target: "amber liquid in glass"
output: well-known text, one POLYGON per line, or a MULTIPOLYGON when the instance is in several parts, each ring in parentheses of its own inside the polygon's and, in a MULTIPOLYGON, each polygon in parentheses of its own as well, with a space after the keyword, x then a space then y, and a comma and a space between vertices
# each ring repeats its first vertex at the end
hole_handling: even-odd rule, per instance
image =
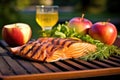
POLYGON ((36 13, 36 20, 39 25, 44 29, 45 28, 51 28, 57 23, 58 19, 58 12, 53 12, 49 13, 51 12, 47 13, 43 12, 44 13, 36 13))

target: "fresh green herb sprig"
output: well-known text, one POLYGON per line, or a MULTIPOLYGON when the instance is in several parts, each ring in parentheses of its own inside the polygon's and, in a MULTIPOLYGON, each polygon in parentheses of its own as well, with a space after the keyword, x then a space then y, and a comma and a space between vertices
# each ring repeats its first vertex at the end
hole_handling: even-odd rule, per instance
POLYGON ((72 29, 67 26, 68 22, 63 23, 65 24, 59 24, 51 29, 51 30, 40 31, 40 37, 52 37, 67 38, 77 38, 89 43, 94 44, 98 47, 97 48, 96 52, 92 53, 90 53, 82 57, 79 58, 85 60, 89 60, 100 59, 101 60, 109 58, 111 55, 120 55, 120 50, 117 46, 111 45, 112 46, 108 45, 107 45, 103 43, 98 40, 96 40, 92 38, 88 35, 81 35, 74 30, 76 29, 72 28, 72 29))
POLYGON ((81 39, 85 41, 96 45, 97 47, 97 48, 96 52, 91 53, 86 55, 80 58, 85 60, 89 60, 100 59, 98 60, 108 59, 110 56, 115 55, 120 55, 120 50, 117 46, 111 45, 107 45, 103 43, 98 40, 95 40, 88 35, 84 35, 86 36, 82 36, 81 39))

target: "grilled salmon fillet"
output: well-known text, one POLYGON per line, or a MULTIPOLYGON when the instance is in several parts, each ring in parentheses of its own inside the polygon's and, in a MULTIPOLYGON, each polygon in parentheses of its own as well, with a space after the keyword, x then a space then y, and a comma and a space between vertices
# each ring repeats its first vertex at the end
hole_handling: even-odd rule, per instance
POLYGON ((68 59, 73 58, 78 58, 85 55, 89 54, 91 52, 95 52, 96 50, 96 46, 92 44, 85 42, 84 42, 81 40, 76 39, 62 38, 40 38, 35 41, 28 42, 27 44, 17 47, 11 48, 11 52, 16 55, 18 55, 22 57, 38 61, 48 62, 52 62, 60 60, 68 59))

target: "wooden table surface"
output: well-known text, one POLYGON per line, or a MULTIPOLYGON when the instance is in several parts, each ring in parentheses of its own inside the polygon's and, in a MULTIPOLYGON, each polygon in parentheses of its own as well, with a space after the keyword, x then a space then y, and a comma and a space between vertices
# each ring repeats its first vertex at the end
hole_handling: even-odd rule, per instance
MULTIPOLYGON (((85 78, 101 76, 118 75, 120 75, 120 56, 112 56, 108 59, 102 61, 98 60, 89 61, 85 61, 77 59, 72 59, 60 61, 49 63, 36 62, 24 59, 20 57, 12 55, 11 52, 10 52, 5 49, 1 47, 0 48, 0 79, 3 80, 36 80, 43 80, 47 79, 51 80, 55 79, 70 79, 81 78, 85 78)), ((120 46, 120 41, 118 38, 114 44, 118 46, 120 46)))

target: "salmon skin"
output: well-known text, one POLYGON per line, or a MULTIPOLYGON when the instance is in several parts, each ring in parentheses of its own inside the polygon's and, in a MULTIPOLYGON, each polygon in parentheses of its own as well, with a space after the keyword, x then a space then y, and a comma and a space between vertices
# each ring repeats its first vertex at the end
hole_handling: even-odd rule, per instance
POLYGON ((84 42, 81 40, 76 39, 64 38, 40 38, 35 41, 28 42, 28 43, 18 47, 11 48, 11 52, 16 55, 18 55, 22 57, 37 61, 48 62, 53 62, 55 61, 68 59, 73 58, 78 58, 88 54, 92 52, 95 52, 96 50, 96 46, 92 44, 85 42, 84 42))

